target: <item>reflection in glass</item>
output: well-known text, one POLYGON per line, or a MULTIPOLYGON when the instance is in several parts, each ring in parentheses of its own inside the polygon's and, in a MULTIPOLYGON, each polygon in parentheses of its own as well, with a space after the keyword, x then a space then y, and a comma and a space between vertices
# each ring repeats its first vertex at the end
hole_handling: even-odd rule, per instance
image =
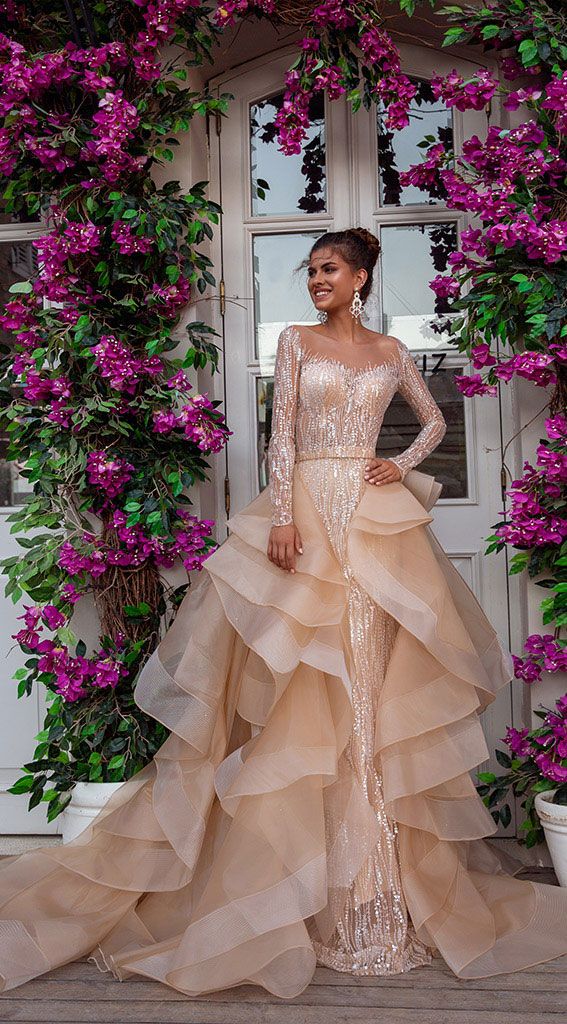
POLYGON ((457 228, 454 222, 439 223, 408 224, 382 226, 380 236, 382 251, 380 260, 383 320, 382 332, 401 338, 410 348, 439 347, 442 336, 434 332, 429 325, 432 314, 446 314, 448 309, 447 298, 438 298, 429 286, 429 282, 438 275, 448 271, 448 255, 457 248, 457 228))
POLYGON ((306 214, 317 213, 326 210, 325 126, 324 117, 324 93, 316 92, 309 102, 309 116, 310 124, 300 154, 286 156, 278 149, 277 132, 275 118, 283 103, 283 93, 250 105, 251 188, 252 216, 270 216, 302 213, 306 214))
POLYGON ((253 263, 256 340, 256 356, 259 360, 261 369, 273 367, 278 335, 288 323, 304 323, 311 324, 316 321, 316 313, 307 288, 307 271, 303 268, 297 269, 308 256, 312 245, 322 232, 302 232, 258 235, 253 237, 253 263))
POLYGON ((271 433, 274 377, 256 377, 256 420, 257 428, 256 433, 259 491, 263 490, 269 482, 269 472, 267 456, 267 451, 271 433))
MULTIPOLYGON (((9 292, 10 285, 22 281, 27 281, 36 270, 36 251, 29 241, 0 242, 0 303, 2 307, 15 297, 9 292)), ((8 445, 8 437, 0 433, 0 507, 12 506, 22 503, 26 494, 32 489, 26 480, 20 476, 14 463, 6 461, 5 456, 8 445)), ((15 335, 0 328, 0 342, 9 347, 14 343, 15 335)))
POLYGON ((453 110, 445 106, 441 99, 435 100, 429 81, 409 76, 418 89, 410 105, 409 114, 409 125, 396 131, 387 130, 384 123, 385 108, 380 104, 377 111, 377 127, 379 194, 379 206, 418 203, 433 204, 446 199, 447 193, 442 183, 432 194, 411 184, 402 188, 399 179, 400 172, 408 170, 411 165, 420 163, 424 152, 418 145, 426 135, 443 144, 446 151, 453 151, 453 110))
MULTIPOLYGON (((468 479, 464 398, 456 386, 455 375, 463 372, 461 367, 450 366, 444 369, 443 363, 433 370, 436 360, 431 358, 432 372, 426 372, 425 378, 432 395, 439 406, 447 423, 447 431, 439 446, 416 467, 420 471, 434 475, 443 486, 441 499, 462 499, 468 497, 468 479)), ((398 392, 386 411, 379 439, 377 451, 378 457, 389 458, 400 453, 412 443, 421 428, 412 410, 398 392)), ((417 364, 423 372, 423 361, 418 360, 417 364)))

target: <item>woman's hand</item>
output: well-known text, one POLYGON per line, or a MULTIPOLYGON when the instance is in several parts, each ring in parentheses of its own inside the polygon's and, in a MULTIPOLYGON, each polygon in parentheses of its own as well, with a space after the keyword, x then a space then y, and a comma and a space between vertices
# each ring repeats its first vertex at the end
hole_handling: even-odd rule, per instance
POLYGON ((378 485, 397 481, 402 479, 402 473, 398 466, 390 460, 381 458, 372 458, 366 465, 364 473, 364 479, 369 483, 378 485))
POLYGON ((282 569, 295 573, 295 562, 296 552, 303 553, 301 537, 295 525, 291 523, 284 526, 273 526, 270 530, 267 553, 269 560, 282 569))

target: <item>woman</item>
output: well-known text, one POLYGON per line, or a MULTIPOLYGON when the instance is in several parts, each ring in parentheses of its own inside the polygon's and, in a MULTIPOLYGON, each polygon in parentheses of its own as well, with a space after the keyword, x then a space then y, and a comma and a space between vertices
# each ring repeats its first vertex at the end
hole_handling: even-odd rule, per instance
POLYGON ((478 978, 527 967, 567 952, 567 894, 564 889, 512 878, 520 865, 485 840, 496 828, 468 773, 489 755, 478 716, 513 675, 513 665, 474 596, 436 541, 428 523, 440 485, 413 468, 441 441, 446 425, 403 342, 365 330, 358 322, 379 250, 377 239, 361 228, 319 237, 309 256, 309 289, 324 324, 310 329, 291 325, 281 332, 276 355, 270 486, 229 521, 231 535, 207 560, 166 635, 140 674, 135 693, 138 705, 172 732, 151 763, 119 789, 87 830, 65 847, 45 847, 0 861, 0 977, 6 990, 85 953, 118 978, 149 976, 192 996, 252 981, 284 999, 296 996, 309 984, 317 962, 354 974, 394 974, 427 964, 439 953, 459 978, 478 978), (398 389, 421 419, 422 431, 405 452, 389 460, 373 457, 384 411, 398 389))

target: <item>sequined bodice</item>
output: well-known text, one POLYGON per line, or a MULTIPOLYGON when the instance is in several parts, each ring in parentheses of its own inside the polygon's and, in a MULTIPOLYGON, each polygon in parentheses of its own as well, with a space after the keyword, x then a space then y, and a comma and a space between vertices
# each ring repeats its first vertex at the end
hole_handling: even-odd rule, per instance
POLYGON ((340 457, 365 458, 374 456, 385 412, 398 390, 416 413, 422 428, 418 436, 404 452, 390 459, 399 467, 403 478, 409 469, 421 462, 439 443, 446 430, 445 420, 421 376, 406 345, 395 338, 396 349, 389 357, 379 362, 369 360, 363 365, 354 366, 311 350, 304 344, 299 330, 292 324, 283 330, 278 339, 274 372, 274 389, 271 436, 268 448, 273 525, 284 525, 292 521, 292 479, 296 459, 340 457))

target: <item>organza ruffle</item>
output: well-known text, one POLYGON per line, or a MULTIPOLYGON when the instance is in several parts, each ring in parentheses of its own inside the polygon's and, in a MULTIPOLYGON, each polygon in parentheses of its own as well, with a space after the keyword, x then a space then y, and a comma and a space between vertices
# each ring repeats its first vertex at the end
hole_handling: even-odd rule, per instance
MULTIPOLYGON (((44 848, 0 861, 0 986, 7 989, 87 953, 121 979, 136 974, 154 978, 192 996, 252 981, 284 999, 298 995, 310 982, 317 961, 305 922, 313 917, 323 938, 332 934, 340 908, 339 895, 352 883, 377 840, 377 820, 355 779, 338 767, 354 723, 346 630, 347 582, 308 492, 296 470, 293 489, 294 517, 304 542, 295 575, 279 570, 266 556, 272 513, 267 489, 229 522, 231 536, 204 562, 204 570, 189 590, 170 629, 142 670, 134 693, 139 706, 172 731, 152 762, 119 789, 89 827, 67 846, 44 848), (325 826, 330 817, 337 825, 332 835, 325 826)), ((497 830, 468 773, 489 756, 478 715, 513 676, 513 666, 472 592, 445 555, 428 525, 439 487, 429 476, 411 471, 403 482, 380 487, 366 486, 348 529, 348 557, 358 584, 400 624, 381 691, 375 739, 388 815, 398 823, 400 868, 404 894, 419 939, 438 950, 459 977, 481 977, 523 968, 567 952, 567 892, 510 876, 519 866, 485 840, 497 830)))

